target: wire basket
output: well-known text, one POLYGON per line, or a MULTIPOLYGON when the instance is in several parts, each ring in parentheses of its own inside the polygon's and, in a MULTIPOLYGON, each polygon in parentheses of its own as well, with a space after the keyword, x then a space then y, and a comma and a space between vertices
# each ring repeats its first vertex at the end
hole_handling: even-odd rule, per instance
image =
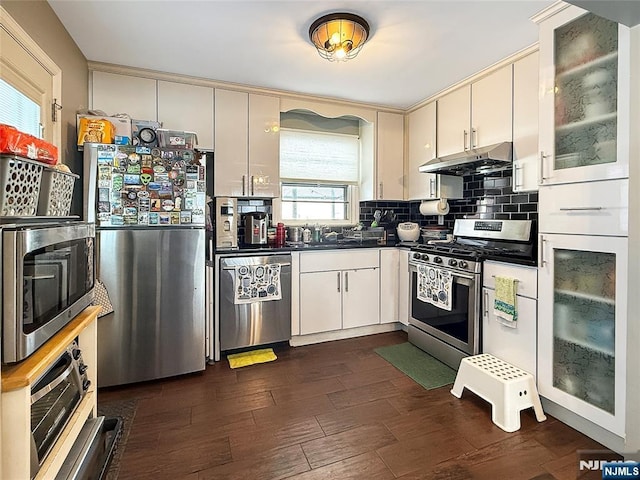
POLYGON ((45 168, 42 175, 41 187, 38 204, 38 215, 47 216, 68 216, 70 212, 75 180, 80 177, 74 174, 53 169, 45 168))
POLYGON ((34 162, 12 155, 0 155, 0 185, 2 185, 2 191, 0 197, 0 216, 34 216, 37 211, 39 195, 42 173, 44 168, 42 164, 34 162))

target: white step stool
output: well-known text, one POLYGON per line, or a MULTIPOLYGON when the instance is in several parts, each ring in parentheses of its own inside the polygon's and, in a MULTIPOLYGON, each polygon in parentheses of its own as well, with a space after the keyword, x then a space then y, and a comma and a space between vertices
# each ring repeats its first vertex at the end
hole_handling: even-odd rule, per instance
POLYGON ((508 432, 513 432, 520 429, 520 411, 533 406, 538 422, 546 420, 537 391, 533 375, 489 354, 480 354, 462 359, 451 394, 461 399, 463 389, 466 387, 492 405, 492 421, 499 427, 508 432))

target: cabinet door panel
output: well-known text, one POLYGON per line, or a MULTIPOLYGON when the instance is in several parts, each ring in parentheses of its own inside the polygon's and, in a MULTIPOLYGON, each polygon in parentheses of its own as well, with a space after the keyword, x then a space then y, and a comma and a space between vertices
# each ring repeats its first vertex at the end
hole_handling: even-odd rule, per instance
POLYGON ((404 158, 403 154, 404 146, 404 115, 392 113, 378 112, 377 136, 377 194, 376 198, 380 200, 404 200, 404 195, 403 183, 404 175, 404 158))
POLYGON ((514 75, 513 86, 514 90, 513 103, 513 192, 534 191, 538 189, 539 164, 538 145, 538 138, 539 58, 539 52, 535 52, 514 63, 514 75))
POLYGON ((395 248, 380 249, 380 288, 379 292, 380 312, 380 323, 390 323, 398 321, 399 307, 398 309, 399 293, 399 250, 395 248))
POLYGON ((300 331, 301 335, 337 330, 342 328, 342 272, 317 272, 300 274, 300 331))
POLYGON ((536 376, 537 366, 537 300, 520 296, 516 296, 516 305, 518 313, 517 327, 513 328, 503 325, 497 319, 493 307, 495 296, 495 289, 483 288, 483 300, 485 304, 483 318, 483 352, 491 354, 536 376))
POLYGON ((410 298, 410 277, 408 263, 410 251, 405 249, 399 249, 399 277, 398 300, 398 315, 400 323, 406 326, 408 326, 410 298))
POLYGON ((408 134, 409 138, 407 180, 408 189, 406 197, 410 200, 419 200, 429 198, 430 188, 429 180, 437 178, 435 174, 420 173, 418 169, 421 165, 432 159, 436 156, 436 103, 434 102, 420 108, 409 114, 408 125, 408 134))
POLYGON ((152 79, 94 71, 92 75, 92 109, 101 110, 110 115, 125 113, 134 119, 157 121, 157 103, 156 80, 152 79))
POLYGON ((472 128, 471 143, 471 149, 512 140, 512 88, 513 84, 512 65, 508 65, 497 70, 472 84, 471 99, 471 124, 472 128))
POLYGON ((248 138, 249 180, 250 190, 249 195, 259 197, 279 197, 279 145, 280 101, 278 97, 249 94, 249 125, 248 138))
POLYGON ((629 135, 630 53, 630 29, 588 12, 572 5, 540 24, 540 80, 542 89, 540 103, 540 151, 544 155, 540 184, 570 183, 627 177, 629 169, 629 135))
POLYGON ((372 325, 380 323, 380 312, 378 299, 380 294, 379 283, 379 269, 348 270, 343 272, 344 285, 343 292, 343 328, 350 328, 368 325, 372 325))
POLYGON ((162 128, 173 130, 197 132, 198 148, 210 150, 214 148, 214 88, 172 82, 158 81, 158 121, 162 123, 162 128))
POLYGON ((538 381, 540 394, 616 434, 623 437, 625 430, 626 378, 628 243, 627 238, 543 234, 541 238, 541 266, 539 273, 538 381))
POLYGON ((447 94, 437 100, 438 109, 437 114, 437 155, 440 157, 461 152, 469 149, 470 141, 470 131, 471 119, 470 115, 471 99, 471 85, 466 85, 447 94))
POLYGON ((214 192, 215 196, 243 197, 248 195, 247 189, 248 161, 248 93, 238 92, 219 89, 215 89, 215 145, 216 149, 214 159, 214 192))

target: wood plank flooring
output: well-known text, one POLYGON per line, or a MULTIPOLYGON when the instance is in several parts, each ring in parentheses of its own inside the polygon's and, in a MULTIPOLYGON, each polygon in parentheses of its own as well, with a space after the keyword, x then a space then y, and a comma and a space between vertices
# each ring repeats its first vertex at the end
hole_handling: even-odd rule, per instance
POLYGON ((601 477, 579 476, 577 450, 605 448, 552 417, 538 424, 531 409, 521 414, 522 428, 515 433, 506 433, 491 423, 491 405, 466 390, 460 400, 450 394, 451 385, 427 391, 376 354, 373 348, 407 341, 405 332, 393 332, 296 348, 283 347, 276 350, 278 361, 231 370, 225 360, 207 368, 205 372, 170 379, 99 391, 98 403, 137 398, 138 408, 122 458, 119 479, 254 480, 288 479, 297 480, 348 479, 384 480, 389 479, 417 480, 422 479, 508 479, 564 480, 601 477))

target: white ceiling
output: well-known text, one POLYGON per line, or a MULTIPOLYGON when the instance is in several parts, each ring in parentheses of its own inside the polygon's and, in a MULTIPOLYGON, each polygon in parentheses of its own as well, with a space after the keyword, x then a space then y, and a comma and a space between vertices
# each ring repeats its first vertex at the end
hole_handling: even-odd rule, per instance
POLYGON ((537 41, 537 26, 528 18, 554 2, 550 0, 444 0, 383 1, 239 0, 161 0, 47 0, 88 60, 143 68, 277 90, 295 92, 405 109, 537 41), (318 16, 335 11, 346 11, 362 15, 371 25, 370 39, 356 58, 346 63, 332 63, 320 58, 308 38, 308 27, 318 16))

